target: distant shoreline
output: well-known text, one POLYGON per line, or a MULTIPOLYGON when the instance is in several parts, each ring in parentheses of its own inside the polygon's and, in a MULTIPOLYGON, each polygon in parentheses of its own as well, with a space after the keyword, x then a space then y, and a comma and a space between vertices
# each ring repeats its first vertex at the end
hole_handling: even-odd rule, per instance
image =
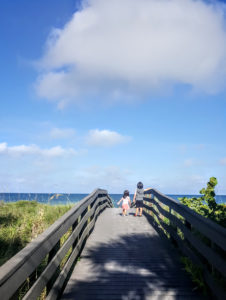
MULTIPOLYGON (((21 200, 25 200, 32 201, 34 200, 40 203, 44 203, 52 205, 65 204, 72 203, 70 204, 76 203, 88 195, 89 194, 83 193, 76 193, 72 194, 60 193, 9 193, 0 193, 0 201, 9 202, 16 202, 21 200)), ((195 194, 165 194, 168 196, 172 198, 178 202, 178 198, 183 197, 200 197, 200 193, 199 195, 195 194)), ((115 205, 119 201, 122 196, 122 194, 115 194, 111 193, 109 194, 113 201, 115 205)), ((219 204, 226 203, 226 195, 216 195, 216 202, 219 204)), ((130 197, 133 198, 133 194, 130 194, 130 197)))

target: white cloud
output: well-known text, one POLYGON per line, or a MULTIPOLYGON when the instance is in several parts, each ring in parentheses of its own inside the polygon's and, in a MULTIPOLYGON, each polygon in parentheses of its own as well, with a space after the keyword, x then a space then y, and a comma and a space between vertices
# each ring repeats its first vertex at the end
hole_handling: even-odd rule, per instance
POLYGON ((90 130, 87 137, 86 138, 86 143, 89 145, 93 146, 97 146, 110 147, 119 144, 127 142, 130 140, 130 137, 121 135, 118 133, 114 131, 106 130, 100 130, 96 129, 94 130, 90 130))
POLYGON ((226 156, 224 159, 223 157, 220 161, 220 165, 226 165, 226 156))
POLYGON ((226 39, 224 14, 226 6, 217 1, 208 2, 199 0, 116 0, 112 1, 100 0, 88 0, 83 2, 80 11, 75 12, 71 20, 61 29, 54 29, 51 33, 47 42, 46 50, 38 65, 42 71, 36 83, 36 88, 39 95, 52 101, 57 101, 60 106, 64 106, 67 101, 73 100, 78 101, 79 98, 95 93, 104 93, 110 96, 128 94, 133 94, 137 91, 146 93, 161 87, 166 83, 172 85, 180 83, 209 92, 215 92, 222 88, 226 73, 226 39))
POLYGON ((74 155, 78 153, 73 149, 71 148, 65 148, 65 149, 60 146, 57 146, 50 148, 43 149, 36 145, 28 145, 8 146, 7 143, 1 143, 0 146, 0 155, 2 154, 6 154, 11 156, 30 155, 35 155, 49 157, 58 157, 68 155, 74 155))
POLYGON ((50 137, 53 139, 65 139, 74 138, 75 134, 75 130, 71 128, 62 129, 58 128, 53 128, 50 132, 50 137))
POLYGON ((7 143, 0 143, 0 153, 3 153, 7 151, 7 143))

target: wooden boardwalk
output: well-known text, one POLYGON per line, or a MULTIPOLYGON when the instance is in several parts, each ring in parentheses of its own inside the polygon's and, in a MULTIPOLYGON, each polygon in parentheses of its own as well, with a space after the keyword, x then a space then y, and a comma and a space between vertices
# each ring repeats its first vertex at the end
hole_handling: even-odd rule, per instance
POLYGON ((76 265, 62 296, 61 299, 66 300, 72 299, 83 300, 93 300, 97 299, 108 300, 118 299, 127 300, 164 299, 201 299, 194 291, 194 287, 178 259, 177 254, 169 244, 160 237, 149 223, 145 216, 139 217, 134 217, 132 213, 133 209, 130 210, 129 215, 125 217, 121 216, 121 210, 116 208, 112 209, 108 208, 98 218, 93 232, 88 239, 80 259, 76 265))

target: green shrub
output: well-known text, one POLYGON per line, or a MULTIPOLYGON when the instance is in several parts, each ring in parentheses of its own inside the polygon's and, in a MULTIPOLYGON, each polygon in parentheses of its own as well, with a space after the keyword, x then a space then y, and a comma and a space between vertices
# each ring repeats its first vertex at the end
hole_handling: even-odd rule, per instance
POLYGON ((217 184, 217 180, 215 177, 211 177, 208 183, 206 188, 202 188, 200 192, 202 196, 189 198, 187 197, 179 198, 179 201, 203 216, 211 219, 217 223, 224 227, 226 227, 226 205, 224 204, 217 204, 215 197, 215 193, 214 189, 217 184))
POLYGON ((73 205, 62 205, 52 206, 44 204, 41 204, 35 201, 19 201, 14 203, 1 203, 0 208, 0 266, 4 263, 18 252, 47 228, 52 224, 61 216, 67 212, 73 205))

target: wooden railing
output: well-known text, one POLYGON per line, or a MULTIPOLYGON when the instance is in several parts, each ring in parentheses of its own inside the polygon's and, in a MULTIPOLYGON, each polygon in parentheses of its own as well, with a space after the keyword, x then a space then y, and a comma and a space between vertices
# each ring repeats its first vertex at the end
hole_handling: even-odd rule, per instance
POLYGON ((25 299, 29 300, 36 299, 41 295, 41 298, 45 297, 48 299, 56 299, 59 295, 66 281, 72 267, 75 263, 84 245, 86 240, 93 228, 98 215, 107 207, 113 207, 112 201, 107 192, 108 191, 97 189, 78 203, 44 232, 36 239, 29 244, 0 268, 0 300, 13 299, 25 299))
POLYGON ((198 214, 186 206, 163 194, 154 189, 150 189, 145 192, 144 211, 145 215, 149 218, 160 234, 164 232, 164 236, 170 238, 176 247, 178 247, 182 254, 190 258, 190 259, 195 265, 199 267, 202 272, 204 279, 211 290, 215 298, 221 299, 225 299, 226 292, 223 287, 225 282, 226 270, 226 232, 225 228, 206 218, 198 214))

